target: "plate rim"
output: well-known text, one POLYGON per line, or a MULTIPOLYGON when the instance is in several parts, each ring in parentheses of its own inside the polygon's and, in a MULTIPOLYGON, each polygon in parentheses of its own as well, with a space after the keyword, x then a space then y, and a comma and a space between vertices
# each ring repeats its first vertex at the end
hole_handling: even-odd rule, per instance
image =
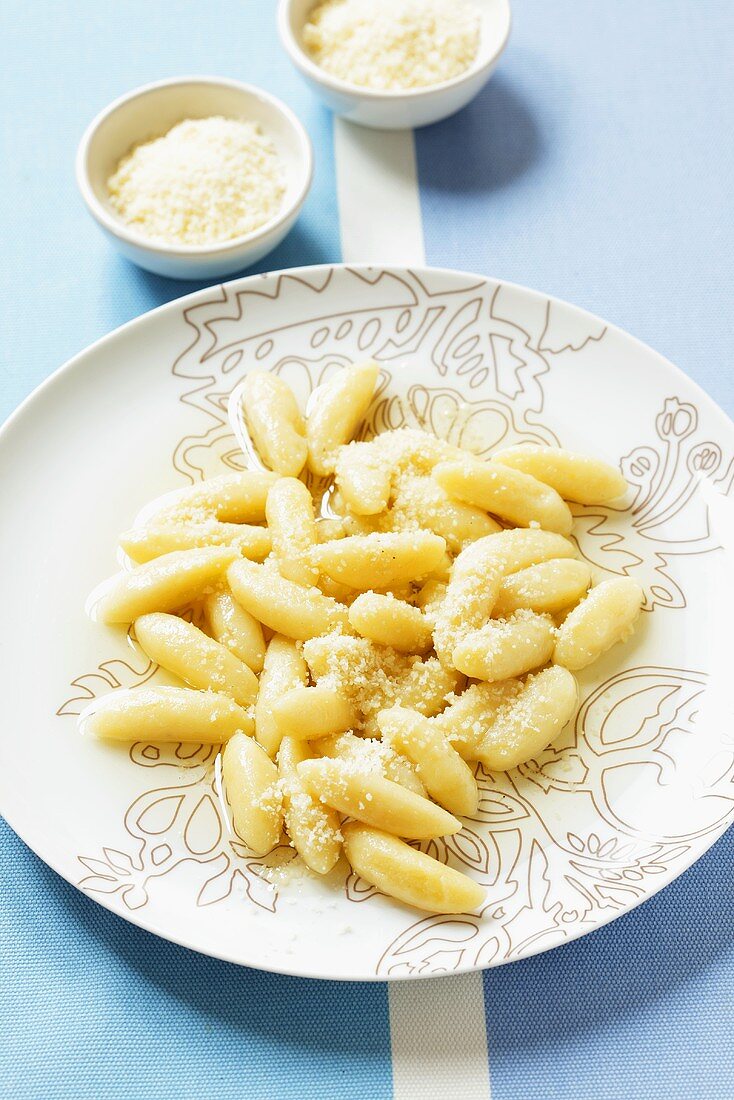
MULTIPOLYGON (((651 355, 695 392, 709 414, 715 417, 734 442, 734 421, 700 385, 673 362, 627 330, 574 303, 525 285, 480 273, 431 265, 361 264, 339 262, 305 265, 243 276, 210 285, 168 301, 131 319, 89 344, 59 366, 30 392, 0 425, 0 450, 8 435, 42 394, 62 377, 77 371, 87 358, 118 339, 129 329, 147 324, 152 319, 177 309, 189 310, 213 293, 228 291, 260 281, 290 276, 327 274, 337 270, 358 273, 374 271, 410 273, 420 280, 423 275, 441 275, 490 282, 581 313, 631 341, 645 353, 651 355)), ((60 861, 41 855, 42 842, 32 822, 17 825, 19 814, 7 811, 6 793, 8 789, 0 774, 0 813, 15 834, 45 865, 82 895, 128 923, 178 946, 227 963, 269 973, 310 980, 346 982, 387 982, 420 980, 469 973, 477 973, 529 959, 566 946, 601 929, 638 908, 684 874, 708 852, 734 822, 734 806, 718 826, 705 834, 702 844, 683 865, 667 872, 645 896, 636 900, 622 911, 611 912, 590 929, 581 929, 562 942, 534 948, 520 957, 499 959, 486 966, 470 964, 440 973, 390 973, 378 976, 361 973, 324 976, 284 965, 244 960, 224 951, 197 946, 182 936, 163 929, 156 920, 145 918, 136 911, 122 911, 110 897, 90 895, 57 865, 60 861)))

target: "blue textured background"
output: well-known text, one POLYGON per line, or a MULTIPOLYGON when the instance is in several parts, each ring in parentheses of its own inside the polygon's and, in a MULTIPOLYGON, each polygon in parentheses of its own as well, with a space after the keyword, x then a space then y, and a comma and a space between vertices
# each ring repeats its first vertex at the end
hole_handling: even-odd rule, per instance
MULTIPOLYGON (((496 77, 476 102, 458 117, 418 133, 417 148, 428 261, 516 280, 574 301, 627 328, 674 360, 732 413, 734 389, 731 365, 734 234, 728 199, 734 167, 732 130, 734 7, 726 0, 514 0, 514 36, 496 77)), ((0 1093, 21 1100, 106 1098, 379 1098, 392 1095, 386 987, 333 985, 260 975, 193 955, 125 924, 62 882, 1 826, 0 1093)), ((258 83, 290 102, 311 132, 317 158, 316 183, 298 227, 260 269, 340 259, 330 121, 291 72, 277 44, 272 0, 212 0, 10 3, 0 5, 1 140, 0 415, 4 415, 68 356, 127 319, 194 288, 140 272, 116 256, 84 213, 73 180, 74 148, 88 119, 115 96, 144 81, 186 73, 215 73, 258 83)), ((494 1099, 734 1097, 732 841, 729 835, 680 880, 640 909, 581 942, 489 974, 484 978, 494 1099)))

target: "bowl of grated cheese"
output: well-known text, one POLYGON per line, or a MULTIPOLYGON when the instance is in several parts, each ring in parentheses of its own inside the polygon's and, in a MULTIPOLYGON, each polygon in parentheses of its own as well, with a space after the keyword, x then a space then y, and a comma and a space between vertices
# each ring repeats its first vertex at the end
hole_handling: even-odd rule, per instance
POLYGON ((407 129, 434 123, 460 110, 476 96, 490 77, 508 41, 511 19, 509 0, 280 0, 278 19, 280 38, 293 64, 324 103, 336 113, 357 124, 379 129, 407 129))
POLYGON ((178 278, 216 278, 247 268, 277 246, 295 223, 311 185, 313 157, 309 137, 292 111, 277 99, 255 87, 219 78, 189 77, 148 84, 117 99, 92 121, 80 142, 76 163, 77 181, 87 208, 108 237, 129 260, 155 273, 178 278))

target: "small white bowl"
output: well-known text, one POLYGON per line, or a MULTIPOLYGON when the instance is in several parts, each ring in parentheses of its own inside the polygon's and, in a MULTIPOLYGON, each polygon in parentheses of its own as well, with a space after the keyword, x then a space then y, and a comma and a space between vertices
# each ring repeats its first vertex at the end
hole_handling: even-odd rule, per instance
POLYGON ((311 185, 314 158, 307 133, 292 111, 277 99, 255 87, 231 80, 205 77, 188 77, 161 81, 138 88, 114 101, 91 122, 80 142, 76 160, 77 183, 90 213, 123 255, 136 264, 158 274, 183 279, 215 278, 237 272, 255 263, 279 244, 296 220, 311 185), (183 119, 219 116, 255 121, 273 142, 283 167, 286 189, 281 209, 275 217, 255 231, 215 245, 179 245, 154 242, 123 222, 110 205, 107 182, 122 157, 135 145, 162 135, 183 119))
POLYGON ((336 113, 357 124, 372 128, 397 130, 420 127, 436 122, 458 111, 475 97, 489 79, 508 40, 511 23, 509 0, 471 0, 481 16, 480 43, 476 59, 465 72, 450 80, 418 89, 379 91, 348 83, 329 74, 312 60, 303 45, 302 33, 308 14, 319 0, 279 0, 278 23, 281 41, 292 61, 315 93, 336 113))

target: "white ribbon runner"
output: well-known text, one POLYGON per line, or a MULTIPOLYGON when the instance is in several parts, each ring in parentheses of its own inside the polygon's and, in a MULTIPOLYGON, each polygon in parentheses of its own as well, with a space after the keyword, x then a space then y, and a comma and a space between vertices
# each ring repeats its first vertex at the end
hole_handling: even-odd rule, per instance
MULTIPOLYGON (((437 979, 393 982, 389 986, 394 1100, 443 1100, 452 1094, 465 1100, 490 1100, 490 1084, 482 974, 478 973, 437 979)), ((343 262, 420 267, 426 263, 413 133, 409 131, 379 131, 365 129, 336 118, 334 128, 337 191, 343 262)))

